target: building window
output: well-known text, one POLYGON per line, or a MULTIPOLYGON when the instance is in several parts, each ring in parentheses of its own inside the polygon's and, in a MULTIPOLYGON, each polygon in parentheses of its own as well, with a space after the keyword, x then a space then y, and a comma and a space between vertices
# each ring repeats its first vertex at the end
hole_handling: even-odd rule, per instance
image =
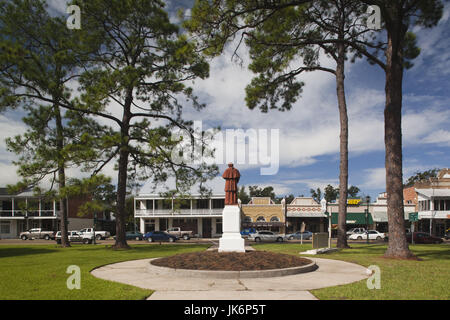
POLYGON ((41 204, 41 210, 48 211, 53 211, 54 207, 53 205, 53 201, 43 201, 41 204))
POLYGON ((217 219, 216 222, 216 234, 221 234, 223 233, 222 228, 222 220, 217 219))
POLYGON ((2 201, 1 202, 1 210, 6 211, 11 211, 12 209, 12 200, 4 200, 2 201))
POLYGON ((419 201, 419 211, 426 211, 430 210, 430 200, 422 200, 424 201, 419 201))
POLYGON ((244 218, 244 222, 252 222, 252 218, 249 216, 245 216, 244 218))
POLYGON ((223 209, 225 205, 225 199, 213 199, 212 201, 212 205, 214 209, 223 209))
POLYGON ((266 221, 264 217, 262 216, 261 216, 257 218, 257 222, 265 222, 266 221))
POLYGON ((273 217, 269 220, 272 222, 280 222, 280 219, 277 217, 273 217))
POLYGON ((10 234, 10 222, 8 221, 2 221, 0 225, 0 233, 3 234, 10 234))
POLYGON ((197 202, 197 208, 200 209, 209 209, 209 199, 200 199, 196 200, 197 202))

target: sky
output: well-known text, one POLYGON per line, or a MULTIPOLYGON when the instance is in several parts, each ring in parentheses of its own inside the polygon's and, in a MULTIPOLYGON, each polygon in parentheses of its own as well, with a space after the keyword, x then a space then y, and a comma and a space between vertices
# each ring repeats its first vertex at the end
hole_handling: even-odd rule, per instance
MULTIPOLYGON (((306 84, 302 94, 290 111, 282 112, 271 110, 267 113, 247 109, 245 102, 245 88, 254 76, 247 67, 248 61, 246 47, 239 51, 245 62, 241 66, 230 59, 234 48, 229 45, 222 56, 210 61, 210 78, 203 80, 196 80, 193 84, 194 92, 206 106, 200 113, 187 106, 184 111, 184 118, 202 122, 203 129, 219 126, 223 129, 279 129, 279 171, 273 175, 261 175, 261 165, 248 165, 236 166, 241 172, 240 185, 273 186, 277 195, 291 194, 309 196, 311 188, 323 188, 328 184, 339 186, 339 118, 334 77, 324 72, 308 73, 300 78, 306 84)), ((403 174, 405 180, 416 172, 436 168, 450 168, 450 5, 447 1, 442 19, 437 26, 431 29, 414 28, 422 54, 414 61, 414 67, 405 71, 403 87, 403 114, 402 123, 403 145, 403 174)), ((384 88, 384 72, 377 66, 370 65, 363 59, 347 65, 345 84, 349 118, 349 185, 358 185, 363 195, 370 195, 373 199, 379 193, 385 191, 384 110, 385 97, 384 88)), ((17 156, 6 151, 4 139, 24 132, 20 111, 0 114, 0 169, 2 173, 1 186, 17 181, 16 169, 11 163, 17 156)), ((63 12, 65 8, 64 0, 49 0, 49 7, 54 12, 63 12)), ((169 4, 172 19, 176 23, 175 10, 186 2, 172 0, 169 4)), ((211 185, 219 192, 223 183, 219 177, 211 185)), ((112 165, 105 168, 105 173, 117 179, 112 165)), ((144 184, 141 193, 149 192, 149 186, 144 184)), ((227 165, 220 165, 220 172, 224 171, 227 165)), ((72 169, 71 173, 77 176, 77 169, 72 169)))

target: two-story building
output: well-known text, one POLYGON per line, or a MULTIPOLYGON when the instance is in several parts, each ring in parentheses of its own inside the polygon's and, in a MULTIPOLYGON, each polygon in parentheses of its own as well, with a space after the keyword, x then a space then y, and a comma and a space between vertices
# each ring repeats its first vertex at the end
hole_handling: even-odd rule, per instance
POLYGON ((438 173, 436 178, 431 178, 425 181, 416 182, 414 185, 403 190, 405 201, 414 205, 418 214, 418 230, 420 231, 427 232, 435 236, 443 237, 447 229, 450 228, 450 168, 445 168, 438 173))
POLYGON ((205 197, 199 194, 193 194, 188 198, 166 198, 157 193, 153 194, 141 194, 135 197, 135 218, 140 219, 140 232, 144 233, 152 231, 163 231, 173 227, 179 227, 183 230, 192 232, 199 237, 208 238, 221 236, 222 232, 222 214, 225 203, 225 193, 221 194, 214 194, 211 196, 205 197))
MULTIPOLYGON (((48 231, 56 231, 60 229, 60 220, 61 214, 59 201, 50 200, 37 196, 31 191, 27 191, 16 194, 9 194, 6 188, 0 188, 0 238, 6 239, 11 238, 18 238, 20 233, 33 228, 41 228, 48 231)), ((81 217, 78 216, 78 208, 89 199, 85 198, 72 198, 67 200, 68 212, 68 226, 69 230, 78 230, 84 228, 93 226, 94 220, 92 215, 81 217)), ((104 220, 103 215, 98 215, 99 223, 104 220)))

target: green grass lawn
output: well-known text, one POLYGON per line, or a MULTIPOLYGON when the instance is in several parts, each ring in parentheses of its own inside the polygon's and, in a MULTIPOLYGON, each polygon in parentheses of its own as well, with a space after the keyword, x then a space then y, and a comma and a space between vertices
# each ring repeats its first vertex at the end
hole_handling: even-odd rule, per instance
POLYGON ((89 271, 101 266, 122 261, 159 257, 194 251, 205 250, 209 245, 176 245, 167 244, 163 245, 134 245, 131 250, 113 250, 102 245, 74 245, 70 248, 60 248, 55 245, 33 245, 29 246, 15 245, 0 245, 0 300, 18 299, 59 299, 68 300, 135 299, 144 299, 152 294, 152 291, 118 283, 99 279, 92 276, 89 271), (69 265, 78 265, 81 270, 81 290, 67 290, 66 282, 69 276, 66 272, 69 265))
MULTIPOLYGON (((167 256, 181 253, 205 250, 209 245, 145 245, 133 245, 131 250, 113 250, 102 245, 75 245, 71 248, 63 249, 53 245, 0 245, 0 299, 61 299, 65 300, 134 299, 144 299, 150 295, 152 291, 95 278, 90 274, 91 270, 104 265, 123 261, 167 256), (81 270, 81 290, 68 290, 66 284, 69 275, 66 271, 69 265, 78 265, 81 270)), ((385 299, 450 299, 450 245, 414 245, 409 247, 423 261, 388 260, 382 257, 387 245, 371 244, 352 244, 352 249, 343 250, 337 253, 322 255, 316 257, 342 260, 359 264, 363 266, 378 265, 381 270, 381 289, 368 290, 366 280, 346 285, 315 290, 311 291, 318 299, 368 299, 372 300, 385 299)), ((299 252, 311 249, 311 244, 282 243, 284 244, 262 244, 252 245, 256 249, 298 255, 299 252)))
MULTIPOLYGON (((450 245, 409 245, 412 252, 423 261, 384 259, 383 255, 387 246, 378 244, 351 244, 352 249, 346 249, 336 253, 312 256, 314 257, 341 260, 358 264, 367 267, 371 265, 379 265, 381 272, 381 289, 368 290, 365 280, 351 284, 315 290, 310 292, 320 299, 351 299, 370 300, 427 299, 450 299, 450 245)), ((256 249, 298 255, 298 253, 311 249, 311 244, 302 245, 285 243, 283 244, 264 244, 252 245, 256 249)))

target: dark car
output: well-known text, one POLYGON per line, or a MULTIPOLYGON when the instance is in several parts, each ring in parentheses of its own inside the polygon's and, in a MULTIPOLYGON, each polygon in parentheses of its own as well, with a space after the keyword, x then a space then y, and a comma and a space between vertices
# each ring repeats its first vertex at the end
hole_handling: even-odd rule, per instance
POLYGON ((308 240, 312 238, 313 233, 308 231, 302 232, 299 231, 291 234, 289 234, 287 236, 288 240, 292 240, 296 239, 301 240, 301 239, 306 240, 308 240))
MULTIPOLYGON (((414 243, 421 244, 438 244, 443 242, 444 241, 440 238, 432 236, 430 234, 423 232, 414 232, 413 235, 414 243)), ((411 243, 411 233, 407 233, 406 236, 408 243, 411 243)))
MULTIPOLYGON (((126 240, 134 240, 139 241, 143 240, 144 235, 142 233, 133 231, 129 231, 127 232, 126 233, 126 240)), ((116 236, 114 236, 114 239, 116 239, 116 236)))
POLYGON ((162 241, 175 242, 177 239, 178 238, 174 236, 162 231, 152 231, 154 232, 149 232, 143 235, 143 239, 148 241, 149 242, 164 242, 162 241))

